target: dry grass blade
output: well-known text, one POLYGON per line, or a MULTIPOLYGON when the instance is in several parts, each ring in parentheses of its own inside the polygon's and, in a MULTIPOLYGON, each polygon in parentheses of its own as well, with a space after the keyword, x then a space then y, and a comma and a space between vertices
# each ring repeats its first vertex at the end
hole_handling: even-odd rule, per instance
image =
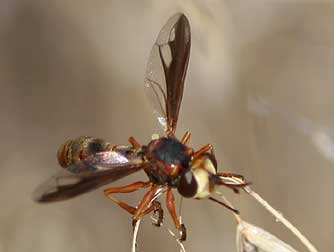
POLYGON ((313 245, 296 227, 292 225, 292 223, 287 220, 280 212, 275 209, 266 201, 258 194, 252 190, 248 185, 246 188, 245 186, 245 191, 249 194, 276 218, 276 220, 280 222, 294 234, 305 246, 309 251, 314 252, 318 252, 316 248, 313 245))
MULTIPOLYGON (((309 240, 294 226, 278 211, 275 209, 266 201, 258 194, 251 189, 250 186, 247 186, 243 189, 250 195, 268 211, 280 222, 294 234, 303 244, 310 252, 318 252, 317 250, 309 240)), ((222 177, 222 179, 226 180, 227 183, 235 185, 241 184, 246 182, 241 178, 235 177, 222 177)), ((256 250, 251 250, 251 245, 250 245, 248 250, 239 250, 241 249, 238 250, 244 252, 253 251, 258 251, 256 250)), ((240 217, 240 216, 235 215, 236 218, 239 223, 239 225, 242 221, 240 217)), ((276 250, 279 251, 296 251, 294 250, 276 250)), ((261 230, 265 232, 273 237, 275 237, 265 231, 259 228, 259 230, 261 230)), ((277 242, 277 240, 280 241, 276 238, 275 238, 277 242)), ((268 250, 271 251, 276 251, 274 250, 268 250)), ((222 198, 226 201, 224 197, 222 198)), ((284 244, 286 243, 281 242, 284 244)))
MULTIPOLYGON (((261 228, 257 227, 242 220, 240 215, 233 213, 238 223, 237 230, 236 240, 237 244, 237 252, 297 252, 296 250, 273 235, 266 231, 261 228)), ((226 198, 221 192, 217 192, 221 197, 229 206, 234 207, 226 198)))
POLYGON ((240 252, 298 252, 290 246, 279 239, 270 233, 258 227, 244 221, 242 221, 238 224, 237 231, 237 251, 240 252))
POLYGON ((136 252, 137 242, 136 243, 138 233, 141 220, 139 219, 136 223, 134 229, 132 244, 131 252, 136 252))

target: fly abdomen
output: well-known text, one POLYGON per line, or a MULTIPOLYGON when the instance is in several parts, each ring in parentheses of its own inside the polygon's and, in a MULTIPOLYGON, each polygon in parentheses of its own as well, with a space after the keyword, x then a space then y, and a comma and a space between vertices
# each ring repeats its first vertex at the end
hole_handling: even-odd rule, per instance
POLYGON ((70 172, 77 173, 85 171, 91 171, 93 167, 89 166, 90 165, 85 164, 84 159, 99 152, 106 150, 110 144, 101 139, 83 136, 76 139, 67 141, 58 149, 57 156, 59 164, 64 168, 70 171, 70 172))
POLYGON ((64 144, 60 146, 57 152, 57 158, 60 165, 64 168, 68 167, 69 166, 73 163, 72 150, 72 148, 73 140, 69 140, 64 143, 64 144))

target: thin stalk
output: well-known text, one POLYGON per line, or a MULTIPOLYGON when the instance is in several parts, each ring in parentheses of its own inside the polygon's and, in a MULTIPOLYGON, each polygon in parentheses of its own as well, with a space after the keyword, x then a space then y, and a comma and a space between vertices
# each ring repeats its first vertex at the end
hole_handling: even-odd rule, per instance
POLYGON ((313 245, 296 227, 292 225, 292 223, 287 220, 280 212, 275 209, 266 201, 258 194, 252 190, 249 186, 248 186, 243 189, 250 195, 258 202, 268 211, 280 222, 294 234, 310 252, 318 252, 316 248, 313 245))

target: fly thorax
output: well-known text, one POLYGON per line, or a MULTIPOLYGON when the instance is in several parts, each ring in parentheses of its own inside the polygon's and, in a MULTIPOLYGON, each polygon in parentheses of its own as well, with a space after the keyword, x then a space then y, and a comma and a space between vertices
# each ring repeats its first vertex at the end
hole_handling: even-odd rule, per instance
POLYGON ((168 138, 164 137, 156 140, 151 141, 147 146, 146 155, 151 162, 155 164, 156 168, 165 174, 169 176, 176 177, 182 169, 187 168, 189 164, 190 158, 186 151, 186 146, 174 138, 168 138))

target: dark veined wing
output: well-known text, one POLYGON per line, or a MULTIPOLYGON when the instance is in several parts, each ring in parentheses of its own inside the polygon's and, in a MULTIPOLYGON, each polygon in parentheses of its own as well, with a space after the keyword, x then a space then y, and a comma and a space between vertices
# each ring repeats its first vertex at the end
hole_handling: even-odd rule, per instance
POLYGON ((54 202, 68 199, 90 191, 124 177, 142 169, 145 164, 139 156, 128 154, 132 149, 128 147, 125 147, 118 151, 103 151, 87 157, 75 165, 86 166, 90 168, 76 173, 64 169, 50 178, 38 187, 33 194, 34 200, 40 203, 54 202))
POLYGON ((160 123, 164 128, 168 135, 174 135, 176 129, 180 107, 183 95, 184 84, 189 58, 191 43, 191 39, 190 26, 188 20, 184 14, 178 13, 171 17, 163 27, 160 32, 151 52, 147 66, 145 82, 146 90, 155 108, 155 112, 160 123))

